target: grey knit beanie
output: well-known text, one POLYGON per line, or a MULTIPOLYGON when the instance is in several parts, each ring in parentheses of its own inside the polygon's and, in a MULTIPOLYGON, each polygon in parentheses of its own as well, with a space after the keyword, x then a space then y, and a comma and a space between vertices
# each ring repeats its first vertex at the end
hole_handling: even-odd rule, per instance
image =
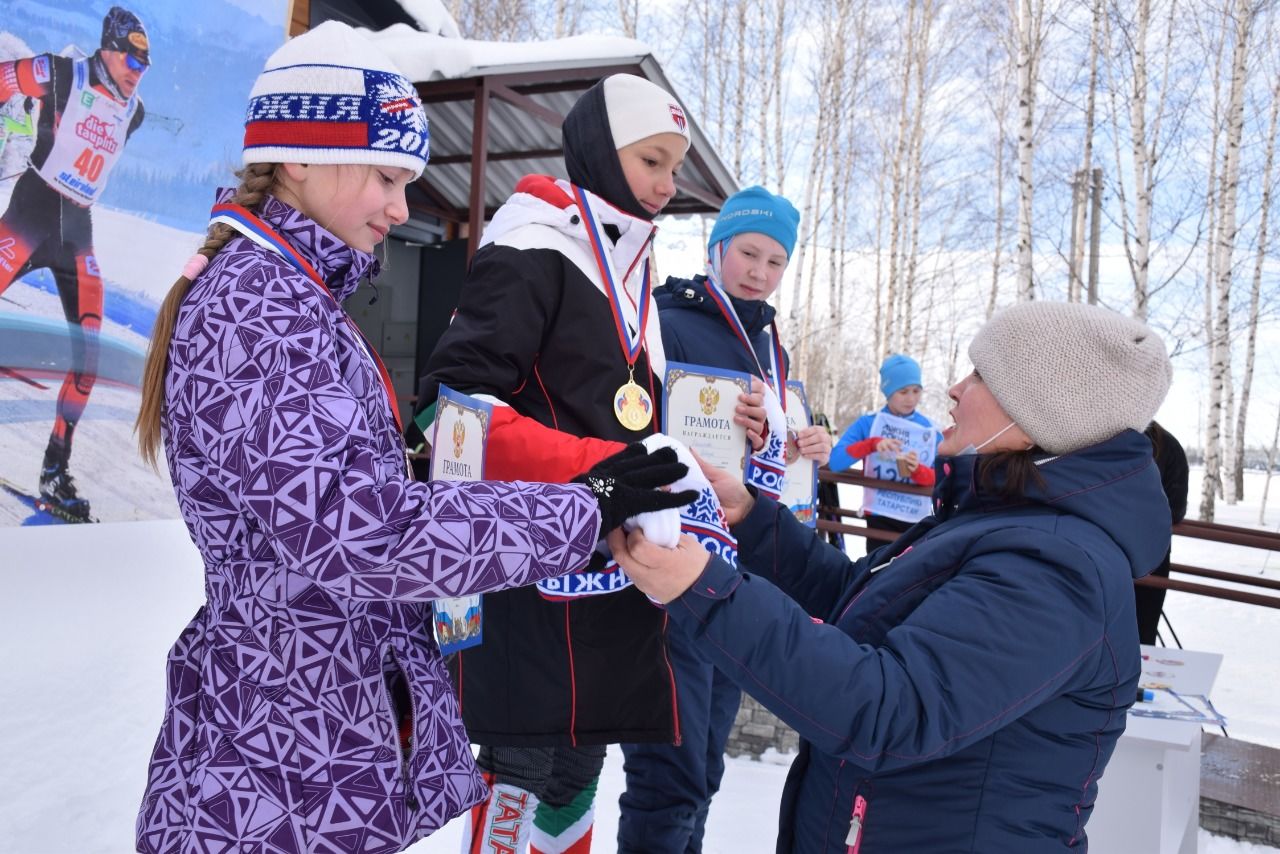
POLYGON ((999 403, 1023 431, 1044 450, 1060 455, 1106 440, 1128 428, 1141 431, 1150 423, 1170 387, 1172 369, 1163 341, 1144 323, 1100 307, 1077 303, 1029 302, 1015 305, 994 315, 979 331, 969 347, 970 360, 999 403))

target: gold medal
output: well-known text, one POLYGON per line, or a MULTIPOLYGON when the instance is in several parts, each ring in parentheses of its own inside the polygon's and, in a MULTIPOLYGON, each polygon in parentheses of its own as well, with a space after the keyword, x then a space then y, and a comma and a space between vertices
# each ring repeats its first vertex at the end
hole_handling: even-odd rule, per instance
POLYGON ((801 453, 798 441, 798 432, 792 429, 788 429, 786 438, 785 449, 785 461, 787 465, 793 464, 800 459, 801 453))
MULTIPOLYGON (((635 362, 643 348, 652 301, 651 292, 652 273, 650 256, 644 259, 639 295, 633 300, 624 290, 625 276, 621 279, 617 276, 611 252, 602 238, 587 192, 580 187, 574 186, 573 191, 586 233, 598 266, 602 289, 609 300, 614 323, 629 371, 628 381, 617 389, 613 396, 613 406, 616 418, 629 431, 642 431, 653 421, 654 405, 649 393, 634 381, 635 362), (634 308, 634 323, 624 311, 624 303, 629 300, 634 308)), ((651 253, 651 243, 654 232, 652 228, 641 251, 651 253)), ((628 272, 641 258, 637 255, 628 272)))
POLYGON ((618 388, 614 395, 614 410, 616 418, 627 429, 633 431, 641 431, 650 425, 653 415, 653 402, 647 391, 635 383, 633 372, 627 382, 618 388))

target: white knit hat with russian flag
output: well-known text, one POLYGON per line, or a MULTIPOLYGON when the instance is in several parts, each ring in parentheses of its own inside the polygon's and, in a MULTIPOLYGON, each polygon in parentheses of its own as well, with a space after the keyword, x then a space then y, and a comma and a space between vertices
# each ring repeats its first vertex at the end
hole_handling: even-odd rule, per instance
POLYGON ((372 42, 346 24, 330 20, 290 40, 272 54, 251 90, 245 128, 243 163, 371 164, 407 168, 419 177, 427 163, 429 138, 427 119, 414 86, 372 42))

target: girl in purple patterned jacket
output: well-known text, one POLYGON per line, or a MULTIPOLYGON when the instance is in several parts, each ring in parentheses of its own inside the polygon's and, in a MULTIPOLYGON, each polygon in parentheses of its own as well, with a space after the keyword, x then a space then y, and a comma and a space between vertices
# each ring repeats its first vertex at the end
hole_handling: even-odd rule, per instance
POLYGON ((410 845, 486 796, 427 617, 433 599, 527 584, 585 565, 600 534, 639 512, 679 506, 694 496, 653 490, 687 473, 670 452, 647 455, 637 446, 603 462, 574 484, 417 483, 409 476, 394 399, 386 372, 341 305, 364 276, 379 272, 372 250, 407 214, 405 186, 420 175, 427 160, 427 120, 414 88, 371 43, 343 24, 328 22, 282 46, 268 61, 250 96, 240 187, 219 193, 208 238, 168 295, 156 320, 138 425, 141 450, 154 462, 162 444, 183 517, 205 563, 207 599, 169 653, 166 714, 153 753, 136 836, 138 851, 396 852, 410 845))

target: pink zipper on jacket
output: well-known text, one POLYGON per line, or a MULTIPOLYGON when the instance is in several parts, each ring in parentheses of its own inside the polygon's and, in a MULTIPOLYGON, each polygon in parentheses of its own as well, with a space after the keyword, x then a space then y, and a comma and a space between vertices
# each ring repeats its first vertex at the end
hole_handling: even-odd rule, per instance
POLYGON ((867 809, 867 803, 863 795, 856 795, 854 800, 849 830, 845 840, 846 846, 846 854, 858 854, 862 839, 867 809))

